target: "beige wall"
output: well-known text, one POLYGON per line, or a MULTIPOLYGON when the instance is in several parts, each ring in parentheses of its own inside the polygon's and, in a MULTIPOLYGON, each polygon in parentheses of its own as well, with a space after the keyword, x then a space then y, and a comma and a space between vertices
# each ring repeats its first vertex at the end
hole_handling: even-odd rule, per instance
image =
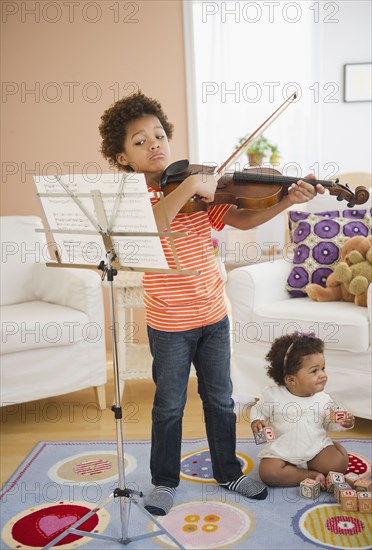
MULTIPOLYGON (((2 96, 1 161, 2 171, 1 194, 1 215, 41 214, 36 198, 33 175, 59 173, 108 171, 108 165, 99 153, 100 139, 98 128, 101 114, 115 100, 140 88, 146 94, 159 100, 175 126, 172 148, 173 159, 187 158, 187 125, 182 13, 182 0, 92 1, 3 1, 2 5, 2 96)), ((136 314, 136 319, 143 325, 143 315, 136 314)))

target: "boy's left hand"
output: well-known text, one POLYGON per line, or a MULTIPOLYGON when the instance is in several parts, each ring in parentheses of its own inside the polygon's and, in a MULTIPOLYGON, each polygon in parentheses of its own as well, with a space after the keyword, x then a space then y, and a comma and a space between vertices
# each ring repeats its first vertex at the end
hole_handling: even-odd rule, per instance
MULTIPOLYGON (((312 185, 300 179, 300 180, 290 186, 288 193, 288 196, 293 204, 299 204, 307 202, 314 198, 318 194, 324 194, 325 188, 321 184, 317 184, 315 187, 312 185)), ((312 173, 304 177, 310 179, 316 179, 312 173)))
POLYGON ((340 425, 345 428, 350 428, 354 427, 355 420, 354 416, 350 413, 347 413, 346 418, 344 421, 340 422, 340 425))

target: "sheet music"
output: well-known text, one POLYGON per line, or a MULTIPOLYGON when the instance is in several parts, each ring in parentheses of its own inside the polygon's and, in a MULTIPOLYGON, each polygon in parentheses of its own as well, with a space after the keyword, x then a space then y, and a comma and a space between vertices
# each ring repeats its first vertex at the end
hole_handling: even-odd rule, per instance
MULTIPOLYGON (((143 174, 104 174, 97 176, 96 181, 92 182, 92 176, 76 175, 67 175, 59 178, 55 176, 39 176, 34 178, 38 193, 42 195, 46 192, 49 196, 39 196, 51 233, 47 241, 54 241, 62 262, 77 264, 95 265, 106 258, 106 252, 102 238, 99 232, 99 226, 91 192, 97 189, 101 194, 108 225, 113 220, 111 232, 145 233, 158 232, 156 226, 149 195, 143 174), (118 197, 118 191, 121 187, 123 192, 118 197), (64 231, 72 231, 75 233, 64 233, 64 231), (73 194, 75 200, 69 194, 73 194)), ((125 267, 169 269, 158 235, 154 237, 137 236, 112 237, 116 253, 121 265, 125 267)))

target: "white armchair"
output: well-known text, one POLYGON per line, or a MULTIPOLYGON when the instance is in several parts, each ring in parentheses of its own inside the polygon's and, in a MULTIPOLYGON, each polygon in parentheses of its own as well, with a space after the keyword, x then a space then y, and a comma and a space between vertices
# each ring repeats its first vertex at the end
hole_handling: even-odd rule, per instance
MULTIPOLYGON (((289 259, 283 259, 237 268, 229 273, 226 288, 227 295, 231 303, 232 319, 231 333, 233 350, 231 368, 235 400, 239 403, 252 402, 271 381, 266 374, 266 364, 265 357, 274 339, 280 336, 297 330, 303 332, 314 331, 325 343, 325 355, 327 371, 329 378, 327 389, 335 401, 343 404, 355 416, 372 419, 372 360, 371 353, 372 331, 372 286, 369 287, 368 308, 345 302, 316 302, 307 297, 292 298, 286 290, 286 283, 293 264, 289 259)), ((335 209, 335 203, 319 197, 318 201, 312 201, 311 210, 319 212, 331 208, 335 209)))
POLYGON ((226 291, 232 307, 232 324, 231 328, 233 351, 231 368, 235 401, 241 403, 252 402, 270 382, 265 369, 265 357, 273 340, 278 336, 298 330, 304 332, 313 331, 325 341, 325 354, 327 371, 329 378, 327 389, 335 401, 343 404, 352 414, 365 418, 372 418, 371 390, 372 386, 371 345, 372 287, 369 288, 368 308, 359 307, 351 303, 339 302, 316 303, 308 298, 291 298, 284 289, 290 270, 290 263, 282 259, 274 261, 235 269, 229 273, 226 291))
POLYGON ((105 409, 106 359, 103 300, 100 276, 88 269, 49 268, 45 265, 48 255, 44 234, 34 230, 42 228, 41 219, 31 216, 1 217, 1 372, 0 406, 5 406, 68 393, 90 387, 94 387, 99 408, 105 409))

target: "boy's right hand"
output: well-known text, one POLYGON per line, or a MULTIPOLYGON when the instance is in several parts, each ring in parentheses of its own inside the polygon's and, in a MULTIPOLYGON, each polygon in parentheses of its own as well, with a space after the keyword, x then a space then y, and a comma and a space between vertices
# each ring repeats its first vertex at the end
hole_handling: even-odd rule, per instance
POLYGON ((184 181, 185 185, 189 186, 192 191, 191 197, 198 194, 205 203, 213 202, 218 180, 220 176, 215 174, 197 174, 187 177, 184 181))
POLYGON ((268 422, 264 420, 256 420, 251 423, 251 428, 253 433, 259 433, 263 428, 268 426, 268 422))

